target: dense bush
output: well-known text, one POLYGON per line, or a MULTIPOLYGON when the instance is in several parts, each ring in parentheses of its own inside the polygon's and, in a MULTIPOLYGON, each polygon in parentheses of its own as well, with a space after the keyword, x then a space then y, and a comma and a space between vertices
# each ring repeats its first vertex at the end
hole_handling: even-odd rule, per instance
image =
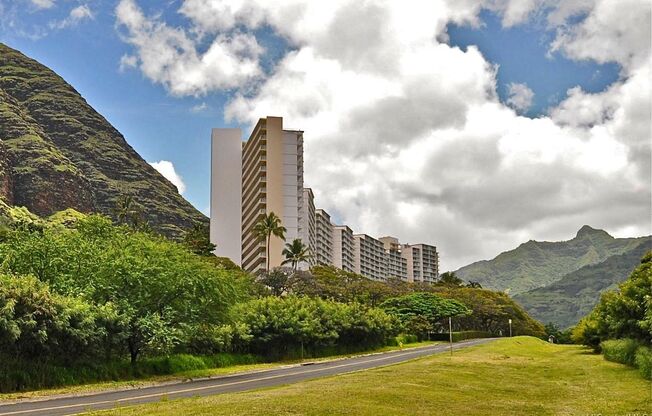
POLYGON ((128 351, 133 363, 141 354, 160 355, 173 351, 183 342, 186 332, 195 325, 218 325, 226 322, 229 307, 246 297, 246 283, 238 274, 227 271, 192 253, 184 246, 153 235, 133 230, 124 226, 114 226, 106 217, 90 216, 76 221, 73 229, 52 227, 36 230, 20 228, 8 234, 0 244, 0 261, 5 269, 16 274, 31 275, 48 284, 53 292, 70 297, 76 297, 91 305, 111 305, 123 332, 112 337, 110 342, 120 344, 122 352, 128 351))
POLYGON ((384 345, 389 338, 395 334, 395 327, 393 319, 381 310, 367 307, 356 303, 346 304, 314 298, 290 296, 285 298, 269 297, 254 300, 238 305, 233 312, 239 321, 247 326, 251 338, 248 347, 251 352, 272 358, 289 357, 300 355, 319 355, 326 351, 372 348, 376 346, 384 345))
POLYGON ((602 342, 600 346, 605 359, 627 365, 634 366, 635 364, 635 359, 636 351, 640 346, 638 342, 632 339, 617 339, 615 340, 607 340, 602 342))
POLYGON ((625 282, 619 285, 619 291, 605 292, 601 297, 600 301, 589 315, 582 319, 573 332, 573 341, 587 345, 599 350, 600 342, 611 339, 630 338, 635 340, 644 345, 652 344, 652 284, 652 251, 642 259, 640 266, 635 269, 625 282))
POLYGON ((212 355, 198 356, 179 354, 161 357, 144 358, 133 364, 126 360, 100 363, 96 362, 79 363, 71 366, 31 359, 25 360, 0 355, 0 392, 4 393, 23 390, 47 388, 101 381, 114 381, 162 375, 176 374, 188 371, 256 363, 262 361, 259 357, 249 354, 220 353, 212 355))
MULTIPOLYGON (((462 331, 458 332, 453 332, 452 335, 453 342, 456 342, 469 339, 488 338, 494 336, 490 332, 482 331, 462 331)), ((438 333, 430 335, 432 340, 441 341, 449 341, 450 338, 449 333, 438 333)))
POLYGON ((652 380, 652 348, 645 346, 640 346, 637 350, 635 356, 635 365, 643 377, 649 380, 652 380))

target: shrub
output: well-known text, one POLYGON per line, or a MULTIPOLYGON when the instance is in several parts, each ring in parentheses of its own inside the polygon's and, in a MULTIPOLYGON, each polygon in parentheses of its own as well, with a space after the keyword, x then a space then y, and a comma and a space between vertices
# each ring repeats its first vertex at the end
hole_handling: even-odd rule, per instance
POLYGON ((640 346, 637 350, 635 354, 635 359, 634 361, 636 366, 643 377, 649 380, 652 380, 652 348, 644 346, 640 346))
POLYGON ((632 339, 618 339, 616 340, 608 340, 604 341, 600 344, 603 355, 606 360, 628 365, 631 366, 635 366, 635 354, 639 346, 638 342, 632 339))
MULTIPOLYGON (((484 338, 488 338, 493 336, 490 332, 482 331, 461 331, 459 332, 453 332, 452 334, 453 342, 456 342, 468 339, 484 338)), ((431 339, 439 341, 449 341, 449 333, 438 333, 434 334, 431 334, 431 339)))

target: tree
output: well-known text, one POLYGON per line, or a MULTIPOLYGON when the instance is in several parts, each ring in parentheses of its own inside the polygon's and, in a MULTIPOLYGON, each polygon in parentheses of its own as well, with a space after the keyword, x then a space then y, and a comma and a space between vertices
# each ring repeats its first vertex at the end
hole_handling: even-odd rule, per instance
POLYGON ((309 248, 304 245, 301 239, 294 239, 291 243, 287 243, 282 253, 285 257, 285 260, 281 263, 282 265, 291 264, 293 270, 296 272, 300 263, 308 261, 311 257, 309 250, 309 248))
POLYGON ((271 237, 275 236, 285 241, 286 228, 282 224, 281 219, 273 212, 268 213, 255 225, 253 230, 260 240, 266 241, 266 248, 267 252, 266 261, 266 269, 269 273, 270 267, 270 247, 271 237))
POLYGON ((437 295, 429 293, 414 293, 406 295, 388 299, 379 306, 389 314, 395 316, 402 322, 404 329, 414 335, 419 335, 422 339, 427 338, 428 334, 440 328, 442 319, 444 318, 469 315, 472 311, 462 303, 453 299, 446 299, 437 295))
POLYGON ((190 229, 185 232, 183 239, 184 244, 194 253, 201 256, 212 256, 215 249, 216 245, 210 242, 210 235, 209 224, 196 222, 190 229))
POLYGON ((131 195, 122 195, 117 199, 114 211, 118 223, 121 224, 127 225, 136 230, 147 232, 151 231, 149 224, 144 217, 142 207, 136 203, 131 195))
POLYGON ((455 273, 455 272, 448 271, 441 274, 438 283, 442 285, 451 286, 463 286, 464 283, 462 279, 458 278, 455 273))
POLYGON ((257 275, 256 281, 265 286, 269 289, 272 295, 276 296, 280 296, 287 292, 289 288, 289 280, 292 273, 290 269, 278 267, 268 271, 260 271, 257 275))

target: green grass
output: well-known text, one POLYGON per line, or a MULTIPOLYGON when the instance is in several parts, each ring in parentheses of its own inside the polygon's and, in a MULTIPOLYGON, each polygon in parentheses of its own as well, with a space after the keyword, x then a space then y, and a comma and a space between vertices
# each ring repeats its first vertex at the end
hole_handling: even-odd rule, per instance
MULTIPOLYGON (((190 379, 213 377, 245 372, 260 371, 306 362, 324 361, 371 353, 376 353, 400 350, 400 346, 386 346, 373 350, 351 354, 344 354, 315 358, 287 360, 281 362, 234 365, 225 367, 183 371, 168 375, 146 377, 135 380, 107 381, 22 392, 6 393, 0 393, 0 402, 27 399, 33 399, 53 396, 87 394, 104 391, 146 387, 161 383, 180 381, 190 379)), ((407 349, 437 344, 440 342, 424 341, 404 345, 402 349, 407 349)))
POLYGON ((452 358, 445 353, 397 365, 252 392, 159 402, 95 413, 99 415, 232 415, 236 414, 257 415, 438 415, 578 415, 599 414, 606 415, 643 414, 652 412, 652 386, 633 369, 607 361, 579 346, 552 345, 531 337, 515 337, 456 352, 452 358))

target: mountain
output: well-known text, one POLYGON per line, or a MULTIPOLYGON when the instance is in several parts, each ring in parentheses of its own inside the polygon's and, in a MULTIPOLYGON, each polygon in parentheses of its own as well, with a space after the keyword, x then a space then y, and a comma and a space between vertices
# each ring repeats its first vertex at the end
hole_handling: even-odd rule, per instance
POLYGON ((562 279, 566 275, 587 266, 600 263, 612 256, 625 253, 635 248, 649 237, 633 238, 614 238, 605 231, 592 228, 586 224, 577 233, 574 239, 558 242, 540 242, 531 240, 510 251, 502 253, 492 260, 475 262, 456 271, 457 276, 464 280, 479 282, 484 287, 496 290, 508 291, 512 296, 538 288, 547 286, 562 279))
POLYGON ((179 194, 177 188, 143 160, 110 123, 90 106, 78 92, 53 71, 15 50, 0 43, 0 198, 10 205, 27 207, 30 211, 40 216, 47 216, 55 212, 71 208, 83 213, 98 212, 112 216, 118 196, 129 195, 141 206, 145 217, 153 228, 169 236, 176 236, 195 222, 207 222, 206 218, 179 194))
POLYGON ((515 300, 520 304, 535 318, 542 322, 552 322, 561 328, 566 328, 576 324, 581 318, 589 313, 597 303, 602 292, 616 288, 619 283, 623 282, 640 263, 641 259, 646 252, 652 249, 652 237, 646 237, 633 248, 621 254, 614 255, 599 263, 585 266, 564 276, 556 282, 548 286, 536 289, 514 296, 515 300))

